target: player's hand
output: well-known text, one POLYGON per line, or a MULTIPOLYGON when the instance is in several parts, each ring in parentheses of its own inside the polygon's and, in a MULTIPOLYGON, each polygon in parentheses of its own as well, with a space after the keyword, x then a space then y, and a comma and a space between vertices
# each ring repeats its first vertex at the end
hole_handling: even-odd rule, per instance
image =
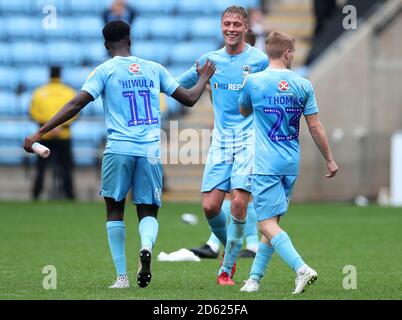
POLYGON ((32 135, 25 138, 24 144, 23 147, 25 150, 26 151, 30 153, 34 153, 34 152, 32 148, 33 143, 34 143, 40 140, 41 136, 39 133, 36 133, 32 135))
POLYGON ((327 161, 327 168, 329 173, 325 176, 328 178, 331 178, 335 176, 337 174, 338 168, 338 167, 334 160, 329 160, 331 161, 327 161))
POLYGON ((196 61, 197 69, 197 73, 198 73, 200 77, 205 77, 208 79, 210 79, 214 73, 216 69, 216 68, 215 64, 211 61, 207 59, 204 65, 201 68, 198 61, 196 61))

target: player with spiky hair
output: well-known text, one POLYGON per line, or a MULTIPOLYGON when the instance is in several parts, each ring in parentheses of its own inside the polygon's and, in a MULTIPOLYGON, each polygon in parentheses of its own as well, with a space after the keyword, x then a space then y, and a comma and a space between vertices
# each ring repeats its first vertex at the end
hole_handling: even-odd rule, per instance
POLYGON ((318 117, 318 109, 313 89, 310 82, 290 70, 295 52, 295 41, 293 37, 287 34, 279 32, 271 32, 266 40, 266 48, 270 61, 270 65, 266 70, 249 76, 241 94, 239 100, 241 114, 247 117, 253 112, 253 127, 255 131, 254 148, 255 152, 253 164, 252 181, 252 188, 253 200, 262 236, 250 273, 250 277, 240 291, 250 292, 257 291, 268 264, 274 251, 296 272, 296 284, 293 294, 300 294, 306 287, 317 279, 317 272, 306 264, 294 247, 288 235, 279 225, 280 217, 286 213, 294 185, 299 172, 300 148, 298 139, 300 118, 304 115, 311 135, 316 144, 326 161, 328 173, 325 177, 330 178, 335 176, 338 170, 331 151, 325 131, 318 117))
MULTIPOLYGON (((245 78, 248 74, 264 70, 268 65, 268 58, 263 52, 251 46, 244 41, 249 28, 247 13, 243 7, 231 6, 222 12, 221 21, 221 28, 225 46, 219 50, 205 54, 198 60, 202 63, 208 59, 214 61, 217 67, 216 73, 210 80, 214 110, 214 129, 212 141, 204 171, 201 190, 203 194, 202 203, 203 211, 211 230, 225 247, 224 259, 221 267, 218 272, 217 284, 222 285, 234 285, 233 276, 236 260, 242 245, 247 213, 246 209, 250 199, 251 186, 249 176, 252 152, 250 148, 252 136, 251 125, 251 119, 242 117, 239 112, 238 98, 245 78), (221 209, 225 194, 231 192, 231 217, 228 227, 226 223, 226 218, 221 209)), ((195 65, 178 78, 179 83, 185 87, 190 87, 199 79, 195 65)))
POLYGON ((102 185, 100 194, 105 198, 107 218, 106 228, 111 254, 116 268, 117 280, 110 288, 129 288, 126 266, 124 209, 126 196, 131 188, 133 202, 136 206, 139 223, 139 231, 141 240, 140 267, 136 277, 139 287, 146 287, 151 279, 151 256, 158 232, 157 212, 161 204, 162 178, 162 167, 160 157, 160 127, 161 123, 159 97, 161 92, 170 95, 184 105, 193 106, 198 100, 215 70, 215 65, 207 59, 202 67, 196 68, 200 74, 199 81, 190 89, 183 88, 160 64, 130 55, 130 26, 122 21, 112 21, 105 25, 103 32, 106 47, 112 58, 97 67, 89 76, 79 93, 72 99, 49 121, 34 134, 25 139, 24 147, 27 152, 32 152, 32 144, 37 141, 47 132, 69 120, 91 101, 101 96, 103 100, 107 133, 107 141, 102 163, 102 185))

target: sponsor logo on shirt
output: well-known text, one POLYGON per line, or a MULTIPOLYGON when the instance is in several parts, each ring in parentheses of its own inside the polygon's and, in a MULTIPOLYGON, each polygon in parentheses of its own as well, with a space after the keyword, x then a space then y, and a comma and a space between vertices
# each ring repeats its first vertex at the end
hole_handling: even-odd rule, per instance
POLYGON ((215 89, 220 89, 224 90, 237 91, 241 90, 243 86, 243 84, 235 84, 217 83, 217 82, 213 84, 213 85, 215 89))
POLYGON ((252 68, 251 66, 244 66, 242 67, 243 73, 243 77, 247 77, 251 72, 252 68))
POLYGON ((137 75, 142 74, 141 69, 140 71, 140 66, 136 63, 132 63, 129 67, 129 71, 134 74, 137 75))
POLYGON ((289 85, 287 81, 283 80, 281 80, 278 85, 279 90, 283 92, 284 92, 289 90, 289 85))

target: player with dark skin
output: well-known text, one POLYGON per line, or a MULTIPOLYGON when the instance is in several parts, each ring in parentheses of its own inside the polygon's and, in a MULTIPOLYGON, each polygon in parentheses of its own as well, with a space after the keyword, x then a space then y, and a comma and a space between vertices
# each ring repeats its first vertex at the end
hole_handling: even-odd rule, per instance
MULTIPOLYGON (((32 144, 40 139, 43 135, 72 118, 84 107, 94 99, 87 91, 81 91, 73 98, 50 120, 45 124, 34 134, 26 138, 23 147, 28 153, 33 153, 32 144)), ((208 60, 202 67, 197 63, 197 70, 200 75, 199 81, 191 89, 186 89, 180 86, 173 92, 172 97, 184 105, 191 107, 197 102, 204 90, 210 78, 215 73, 215 64, 208 60)), ((124 215, 125 199, 116 202, 113 198, 104 197, 106 203, 107 221, 118 221, 123 220, 124 215)), ((117 42, 105 42, 105 46, 112 57, 118 56, 127 57, 131 56, 130 50, 131 46, 131 37, 127 37, 117 42)), ((157 218, 158 206, 147 204, 138 204, 136 207, 139 220, 147 216, 153 216, 157 218)))

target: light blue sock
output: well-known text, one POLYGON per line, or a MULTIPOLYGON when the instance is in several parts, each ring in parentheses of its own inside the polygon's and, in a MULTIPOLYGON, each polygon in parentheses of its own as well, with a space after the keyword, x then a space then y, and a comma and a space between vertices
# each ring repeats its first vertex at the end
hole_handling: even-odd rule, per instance
MULTIPOLYGON (((221 211, 221 213, 220 214, 225 216, 226 221, 226 225, 229 223, 231 215, 230 208, 231 202, 228 200, 224 200, 222 204, 221 211)), ((217 248, 218 249, 213 251, 218 251, 221 243, 221 242, 216 235, 212 232, 209 239, 208 238, 207 244, 214 248, 213 249, 217 248)))
POLYGON ((140 220, 139 226, 139 230, 141 241, 141 249, 148 248, 146 249, 152 250, 155 244, 158 233, 158 222, 156 218, 150 216, 146 216, 140 220))
POLYGON ((225 214, 221 211, 218 215, 214 217, 209 219, 207 217, 207 219, 210 229, 224 246, 226 245, 227 239, 227 235, 226 218, 225 214))
POLYGON ((107 221, 106 226, 107 232, 109 245, 113 261, 115 265, 117 275, 127 275, 126 267, 125 244, 125 226, 124 221, 107 221))
POLYGON ((274 248, 262 242, 260 242, 258 248, 258 250, 251 269, 250 274, 250 278, 252 278, 260 282, 265 273, 265 271, 272 256, 274 252, 274 248))
POLYGON ((255 251, 258 249, 259 244, 258 237, 257 216, 252 202, 251 201, 248 205, 247 210, 247 221, 245 229, 246 248, 250 250, 255 251))
POLYGON ((243 220, 238 220, 232 217, 228 227, 227 236, 227 244, 225 248, 225 254, 223 264, 218 273, 219 275, 222 271, 230 274, 232 267, 236 260, 242 246, 243 239, 245 227, 247 219, 243 220))
POLYGON ((271 243, 275 250, 286 263, 295 271, 305 264, 304 262, 294 247, 288 235, 285 231, 280 232, 271 239, 271 243))

